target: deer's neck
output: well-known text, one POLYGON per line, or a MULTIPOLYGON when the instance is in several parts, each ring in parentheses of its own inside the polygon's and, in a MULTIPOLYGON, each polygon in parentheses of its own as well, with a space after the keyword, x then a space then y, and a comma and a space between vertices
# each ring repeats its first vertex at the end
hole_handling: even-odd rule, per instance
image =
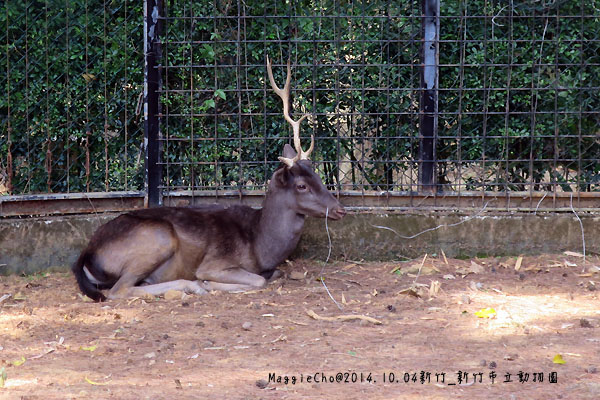
POLYGON ((278 198, 277 194, 268 194, 264 201, 257 229, 257 235, 255 241, 255 253, 262 270, 269 270, 275 268, 287 258, 293 251, 296 247, 301 235, 305 217, 296 213, 295 211, 282 204, 282 199, 278 198))

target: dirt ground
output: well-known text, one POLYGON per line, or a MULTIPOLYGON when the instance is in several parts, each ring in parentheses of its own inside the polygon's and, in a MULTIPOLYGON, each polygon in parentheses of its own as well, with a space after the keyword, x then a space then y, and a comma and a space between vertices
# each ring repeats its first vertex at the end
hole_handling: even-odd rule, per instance
POLYGON ((340 261, 325 264, 316 260, 297 260, 282 267, 287 274, 264 290, 247 293, 214 293, 197 297, 171 293, 173 299, 136 299, 98 303, 87 302, 79 295, 73 278, 66 273, 0 278, 0 358, 5 376, 0 398, 13 399, 301 399, 311 398, 382 399, 600 399, 600 346, 599 257, 588 257, 585 264, 579 254, 571 253, 520 258, 448 259, 439 254, 404 262, 375 263, 340 261), (322 269, 325 282, 339 309, 319 279, 322 269), (493 308, 478 316, 478 311, 493 308))

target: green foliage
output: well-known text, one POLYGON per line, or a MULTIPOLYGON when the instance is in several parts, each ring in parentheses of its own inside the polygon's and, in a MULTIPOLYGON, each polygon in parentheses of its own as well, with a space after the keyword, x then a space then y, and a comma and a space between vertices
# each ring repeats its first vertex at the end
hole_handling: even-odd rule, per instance
POLYGON ((66 2, 4 2, 0 10, 0 25, 2 29, 0 45, 0 61, 3 71, 0 83, 3 94, 0 98, 0 170, 6 180, 9 148, 12 157, 13 193, 58 192, 76 192, 89 191, 108 190, 141 189, 143 182, 142 169, 138 160, 143 138, 143 120, 136 113, 138 98, 143 88, 142 21, 142 4, 116 1, 105 2, 94 0, 70 0, 66 2), (89 171, 85 168, 89 159, 89 171))
POLYGON ((600 11, 592 5, 566 0, 552 3, 545 8, 542 4, 518 3, 512 9, 504 2, 442 2, 442 14, 453 16, 442 21, 440 59, 442 67, 439 86, 445 90, 440 98, 439 109, 445 113, 440 121, 438 159, 453 161, 441 163, 441 181, 451 181, 444 173, 462 168, 468 189, 505 190, 551 190, 553 184, 565 191, 580 190, 598 190, 600 167, 596 161, 600 156, 600 145, 597 139, 600 116, 599 76, 600 48, 597 33, 600 11), (468 18, 482 13, 489 18, 468 18), (475 171, 472 167, 474 161, 479 168, 475 171))
MULTIPOLYGON (((275 78, 283 86, 286 60, 292 58, 293 115, 313 114, 302 129, 305 147, 314 134, 317 146, 313 156, 326 183, 347 189, 390 190, 414 190, 418 152, 421 22, 421 1, 361 1, 306 0, 278 2, 196 2, 166 1, 168 16, 163 37, 162 60, 163 89, 161 96, 164 184, 174 189, 261 188, 278 164, 277 158, 292 133, 281 115, 281 101, 270 89, 265 68, 266 55, 273 57, 275 78)), ((535 190, 547 190, 555 183, 565 190, 598 190, 600 148, 596 137, 599 123, 600 52, 597 29, 600 18, 596 3, 565 0, 545 4, 518 2, 511 9, 506 2, 441 1, 439 132, 437 146, 438 182, 449 185, 444 189, 528 190, 533 180, 535 190)), ((101 190, 143 189, 143 119, 138 106, 143 87, 142 2, 83 0, 61 2, 4 2, 0 9, 0 84, 6 94, 0 98, 0 174, 7 175, 8 154, 12 155, 13 193, 101 190)))
POLYGON ((375 188, 393 184, 394 175, 407 167, 417 137, 415 105, 415 92, 411 89, 419 86, 419 68, 404 68, 400 65, 418 65, 419 48, 417 43, 420 25, 411 15, 421 12, 419 2, 364 2, 359 5, 327 1, 301 1, 266 4, 258 2, 247 3, 217 2, 215 8, 202 3, 191 4, 179 2, 170 5, 170 17, 188 17, 170 20, 166 30, 163 112, 170 116, 163 119, 163 132, 170 138, 164 152, 168 160, 177 160, 178 164, 169 166, 166 179, 168 185, 175 188, 229 188, 262 186, 276 167, 284 143, 289 141, 291 131, 283 118, 281 101, 269 87, 265 66, 267 54, 273 59, 275 79, 282 87, 285 79, 285 64, 290 57, 294 67, 292 73, 292 107, 296 116, 307 113, 313 116, 302 128, 303 144, 308 147, 309 135, 315 135, 317 144, 313 155, 326 182, 333 185, 339 183, 355 187, 365 184, 375 188), (360 162, 359 148, 368 152, 368 162, 360 162), (340 171, 337 164, 340 159, 346 159, 348 168, 340 171), (193 68, 176 68, 190 64, 193 68))

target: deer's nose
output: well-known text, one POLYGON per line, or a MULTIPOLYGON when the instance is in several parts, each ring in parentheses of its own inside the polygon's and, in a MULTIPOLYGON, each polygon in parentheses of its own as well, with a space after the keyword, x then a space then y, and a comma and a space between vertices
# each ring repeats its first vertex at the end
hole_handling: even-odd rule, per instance
POLYGON ((340 205, 331 210, 331 212, 329 214, 329 218, 334 220, 338 220, 342 218, 346 215, 346 211, 343 206, 340 205))

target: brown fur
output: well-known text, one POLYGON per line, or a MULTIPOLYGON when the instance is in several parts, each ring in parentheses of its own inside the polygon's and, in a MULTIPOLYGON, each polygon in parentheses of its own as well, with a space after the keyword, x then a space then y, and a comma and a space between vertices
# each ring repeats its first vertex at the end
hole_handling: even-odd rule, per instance
POLYGON ((200 293, 210 290, 244 290, 264 287, 276 268, 294 249, 299 239, 305 215, 324 217, 328 208, 330 218, 339 220, 344 214, 344 209, 326 189, 307 161, 301 161, 291 167, 282 167, 274 173, 262 210, 257 210, 246 206, 189 208, 177 207, 164 207, 140 210, 121 215, 98 229, 72 269, 82 291, 97 302, 106 299, 101 290, 109 288, 108 298, 126 297, 147 294, 159 294, 171 289, 200 293))

